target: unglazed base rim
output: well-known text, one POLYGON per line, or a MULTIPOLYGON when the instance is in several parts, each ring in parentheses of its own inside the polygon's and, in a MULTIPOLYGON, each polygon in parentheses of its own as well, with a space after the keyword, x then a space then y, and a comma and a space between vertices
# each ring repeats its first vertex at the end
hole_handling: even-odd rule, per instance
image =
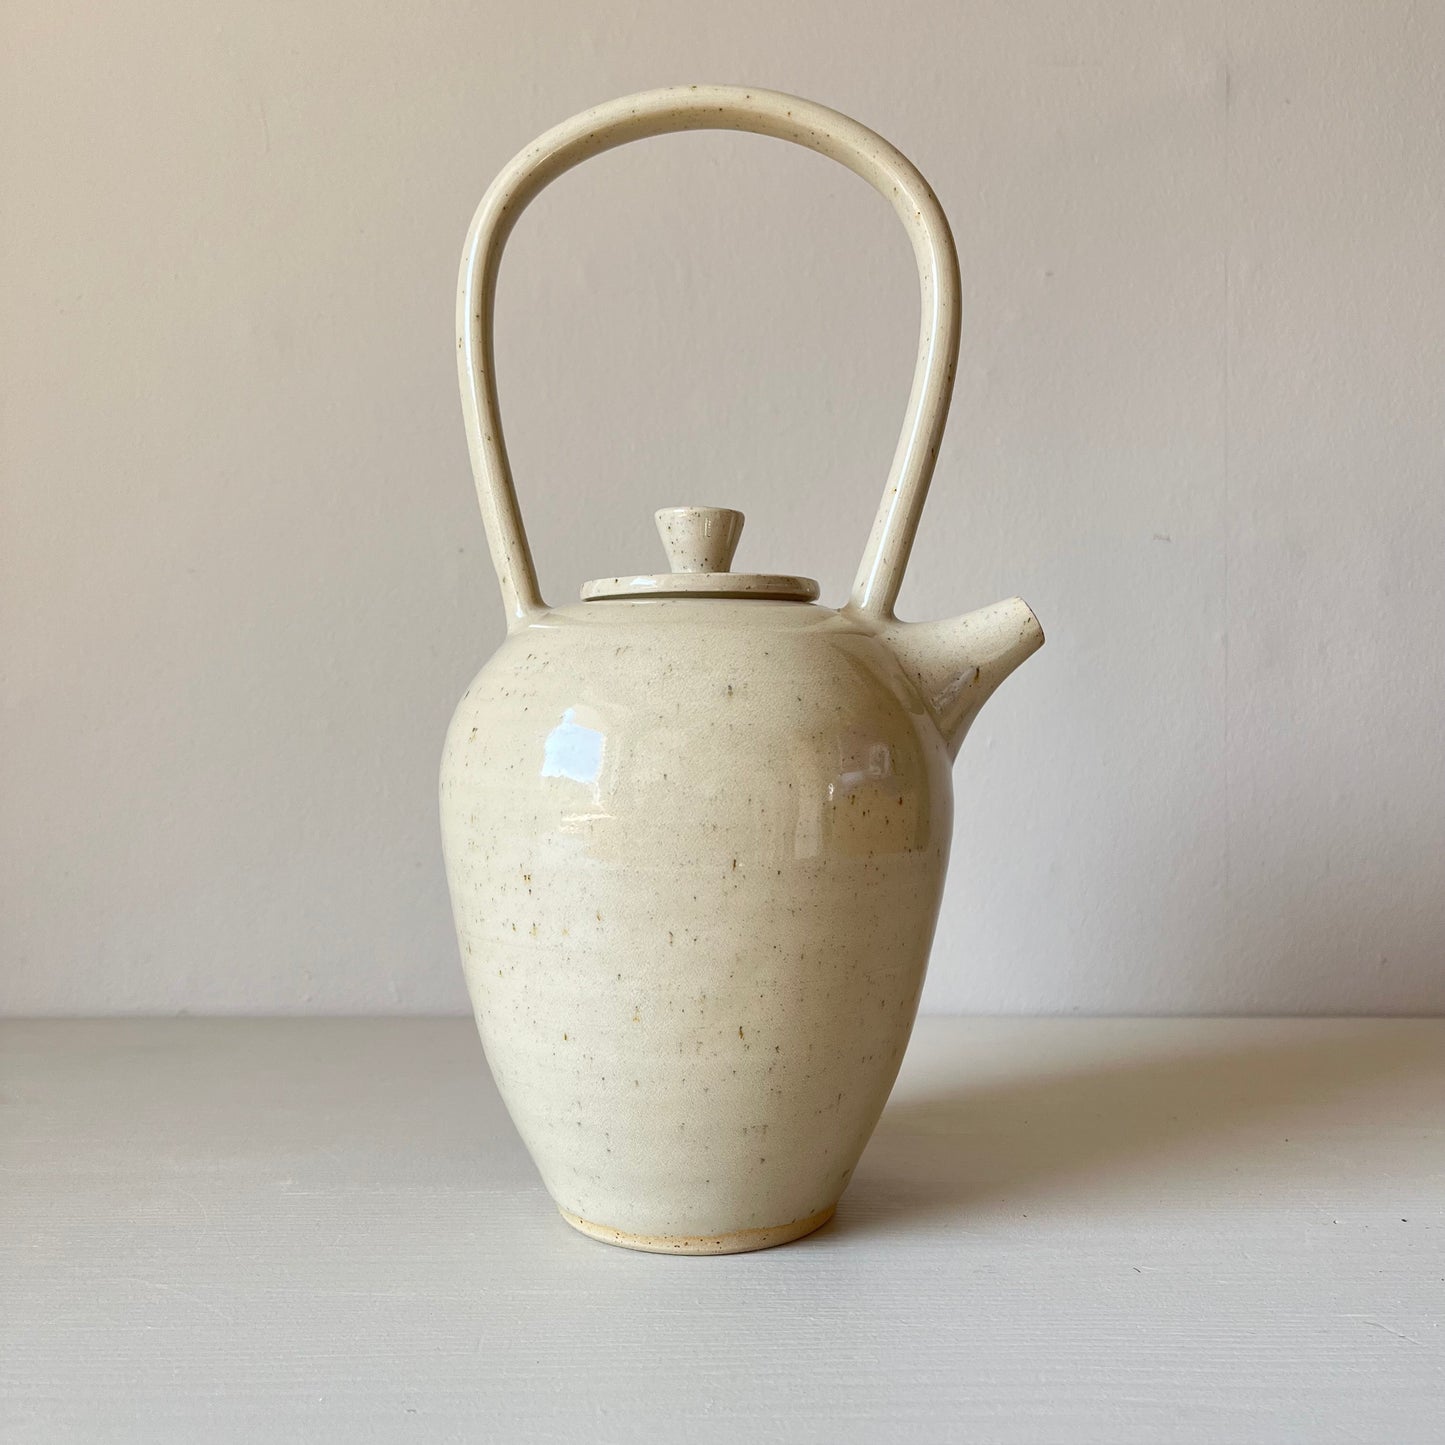
POLYGON ((573 1228, 593 1239, 612 1245, 637 1251, 673 1255, 723 1255, 767 1249, 794 1241, 819 1229, 833 1217, 837 1205, 830 1205, 825 1209, 807 1217, 777 1226, 740 1230, 717 1235, 688 1236, 651 1235, 631 1233, 587 1220, 559 1206, 559 1213, 573 1228))

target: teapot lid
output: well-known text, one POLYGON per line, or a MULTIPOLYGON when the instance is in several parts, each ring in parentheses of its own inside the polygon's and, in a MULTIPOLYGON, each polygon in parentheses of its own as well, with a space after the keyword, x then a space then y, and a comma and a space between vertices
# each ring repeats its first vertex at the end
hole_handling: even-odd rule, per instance
POLYGON ((729 570, 745 519, 741 511, 713 507, 687 506, 661 509, 655 513, 656 524, 673 569, 670 573, 602 578, 585 583, 581 591, 582 600, 649 597, 746 598, 811 602, 819 596, 819 586, 815 580, 789 575, 733 573, 729 570))

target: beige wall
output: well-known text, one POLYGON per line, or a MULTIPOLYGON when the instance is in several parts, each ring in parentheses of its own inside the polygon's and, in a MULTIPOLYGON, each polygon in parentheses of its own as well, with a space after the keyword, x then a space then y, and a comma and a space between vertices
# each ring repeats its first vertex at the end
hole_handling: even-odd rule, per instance
MULTIPOLYGON (((1050 644, 991 704, 963 752, 955 859, 927 1005, 980 1011, 1445 1010, 1445 662, 1445 4, 1068 1, 551 5, 11 1, 4 13, 4 640, 1 1006, 17 1011, 447 1010, 465 1006, 438 856, 432 787, 450 707, 502 631, 458 421, 450 327, 455 265, 469 213, 496 168, 543 127, 614 93, 695 78, 799 91, 859 116, 916 158, 953 216, 968 315, 953 423, 901 610, 914 617, 954 613, 1018 590, 1039 610, 1050 644)), ((564 598, 586 577, 654 567, 653 507, 703 500, 748 511, 739 566, 811 573, 841 599, 875 505, 907 388, 917 307, 907 244, 885 205, 840 167, 756 137, 674 136, 601 158, 548 192, 518 229, 503 273, 502 400, 546 590, 564 598)))

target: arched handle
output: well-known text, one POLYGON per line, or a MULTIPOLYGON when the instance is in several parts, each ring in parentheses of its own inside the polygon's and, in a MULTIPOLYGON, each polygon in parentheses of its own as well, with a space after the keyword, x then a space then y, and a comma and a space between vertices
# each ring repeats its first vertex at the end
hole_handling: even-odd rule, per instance
POLYGON ((836 111, 783 93, 723 86, 684 86, 639 93, 590 109, 545 133, 512 160, 489 187, 472 221, 461 265, 458 307, 458 366, 468 443, 489 545, 512 629, 545 611, 515 492, 500 422, 494 368, 493 311, 498 270, 506 240, 524 209, 546 185, 586 158, 631 141, 679 130, 728 129, 757 133, 793 142, 837 160, 874 186, 892 205, 909 233, 919 271, 922 310, 918 357, 904 424, 881 502, 847 607, 881 620, 891 617, 935 463, 949 407, 960 332, 958 263, 954 243, 945 215, 927 182, 902 154, 877 134, 836 111))

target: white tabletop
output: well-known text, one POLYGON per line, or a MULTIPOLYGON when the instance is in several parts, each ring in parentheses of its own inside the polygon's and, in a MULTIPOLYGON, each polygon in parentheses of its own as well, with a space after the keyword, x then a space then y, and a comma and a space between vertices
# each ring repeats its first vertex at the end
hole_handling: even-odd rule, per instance
POLYGON ((1445 1021, 922 1021, 889 1108, 832 1226, 775 1251, 719 1259, 631 1254, 584 1239, 556 1217, 498 1102, 470 1023, 456 1020, 256 1021, 11 1022, 1 1031, 0 1439, 25 1442, 538 1441, 955 1441, 1125 1445, 1129 1442, 1430 1442, 1445 1434, 1445 1021))

